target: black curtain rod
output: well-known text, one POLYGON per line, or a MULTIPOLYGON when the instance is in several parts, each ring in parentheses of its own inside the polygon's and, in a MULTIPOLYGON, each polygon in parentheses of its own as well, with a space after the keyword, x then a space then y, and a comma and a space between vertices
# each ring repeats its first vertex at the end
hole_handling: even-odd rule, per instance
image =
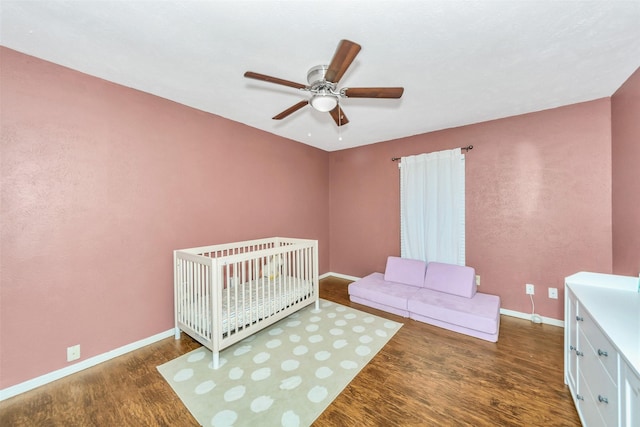
MULTIPOLYGON (((461 150, 464 150, 468 152, 469 150, 473 149, 473 145, 469 145, 465 147, 461 147, 461 150)), ((401 157, 394 157, 390 160, 395 161, 401 160, 401 157)))

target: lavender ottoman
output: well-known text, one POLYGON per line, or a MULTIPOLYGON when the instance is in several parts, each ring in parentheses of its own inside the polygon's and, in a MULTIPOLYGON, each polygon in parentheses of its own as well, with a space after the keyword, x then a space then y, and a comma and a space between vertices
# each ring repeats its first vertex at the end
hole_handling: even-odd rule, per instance
POLYGON ((500 297, 477 292, 475 281, 475 270, 470 267, 433 262, 427 264, 422 261, 392 257, 388 257, 385 274, 373 273, 350 284, 349 293, 351 301, 402 316, 496 343, 499 334, 500 314, 500 297))

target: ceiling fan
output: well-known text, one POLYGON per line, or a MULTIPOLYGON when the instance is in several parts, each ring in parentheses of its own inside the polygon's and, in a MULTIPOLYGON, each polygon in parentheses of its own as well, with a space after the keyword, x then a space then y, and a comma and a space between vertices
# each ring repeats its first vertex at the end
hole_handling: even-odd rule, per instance
POLYGON ((339 102, 341 98, 400 98, 405 88, 399 87, 337 88, 337 84, 357 55, 361 48, 359 44, 346 40, 341 40, 329 65, 320 65, 312 67, 307 74, 308 85, 302 84, 249 71, 244 74, 245 77, 287 86, 312 93, 310 99, 299 102, 273 117, 274 120, 280 120, 309 104, 318 111, 329 113, 339 127, 349 122, 339 102))

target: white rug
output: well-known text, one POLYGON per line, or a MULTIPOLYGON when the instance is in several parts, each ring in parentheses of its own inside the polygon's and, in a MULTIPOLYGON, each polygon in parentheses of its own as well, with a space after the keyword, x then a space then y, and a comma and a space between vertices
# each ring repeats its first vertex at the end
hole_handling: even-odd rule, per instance
POLYGON ((313 304, 221 352, 219 370, 213 370, 211 351, 201 347, 157 368, 202 426, 309 426, 322 413, 344 388, 400 328, 402 324, 321 299, 319 311, 313 304))

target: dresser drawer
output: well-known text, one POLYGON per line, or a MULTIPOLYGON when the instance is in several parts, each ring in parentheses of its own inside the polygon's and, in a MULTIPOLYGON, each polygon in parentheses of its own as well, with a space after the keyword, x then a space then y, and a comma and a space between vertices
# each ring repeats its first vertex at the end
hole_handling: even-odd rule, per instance
MULTIPOLYGON (((582 354, 579 358, 580 376, 578 383, 578 392, 584 399, 580 404, 585 412, 585 414, 597 411, 606 426, 616 426, 618 423, 618 389, 600 360, 601 359, 593 349, 589 346, 583 346, 580 350, 582 354)), ((584 332, 580 331, 580 339, 584 338, 584 332)))
POLYGON ((581 336, 580 350, 586 353, 588 350, 585 344, 585 339, 593 350, 597 358, 603 365, 614 384, 617 385, 618 379, 618 359, 616 350, 597 325, 586 310, 580 310, 579 317, 581 319, 578 323, 583 336, 581 336))
POLYGON ((601 426, 615 426, 615 424, 607 424, 604 420, 597 402, 593 397, 592 393, 586 384, 583 372, 581 371, 578 375, 578 379, 577 379, 579 391, 577 394, 577 407, 578 411, 581 415, 581 420, 584 427, 601 426))

